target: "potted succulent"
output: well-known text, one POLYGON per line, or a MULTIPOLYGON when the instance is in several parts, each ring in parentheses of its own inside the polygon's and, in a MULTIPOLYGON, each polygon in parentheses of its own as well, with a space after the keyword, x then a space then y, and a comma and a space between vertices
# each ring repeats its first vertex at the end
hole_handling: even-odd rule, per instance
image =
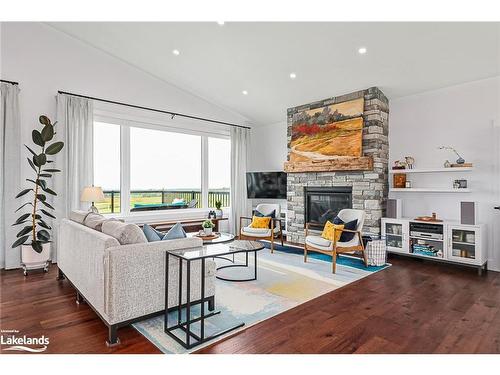
POLYGON ((13 243, 12 248, 21 247, 21 260, 25 276, 29 269, 42 268, 47 272, 50 261, 51 226, 45 221, 47 217, 55 219, 55 215, 51 212, 55 209, 47 200, 48 195, 57 196, 56 192, 49 187, 47 182, 54 174, 61 171, 50 166, 53 161, 47 158, 60 152, 64 146, 64 142, 52 140, 56 134, 54 128, 56 123, 52 124, 50 119, 43 115, 38 118, 42 127, 41 131, 34 129, 32 133, 33 143, 41 149, 36 152, 25 144, 25 146, 31 155, 26 160, 36 176, 25 179, 31 186, 21 191, 15 198, 21 198, 29 194, 29 200, 21 205, 16 212, 30 205, 30 212, 22 214, 12 226, 19 226, 24 224, 23 228, 17 233, 17 240, 13 243))
POLYGON ((213 229, 215 226, 213 222, 209 219, 203 221, 202 226, 204 232, 206 236, 208 236, 212 235, 213 231, 213 229))
POLYGON ((223 212, 221 208, 222 206, 222 202, 220 200, 216 200, 218 201, 215 201, 216 214, 216 218, 222 218, 223 216, 223 212))

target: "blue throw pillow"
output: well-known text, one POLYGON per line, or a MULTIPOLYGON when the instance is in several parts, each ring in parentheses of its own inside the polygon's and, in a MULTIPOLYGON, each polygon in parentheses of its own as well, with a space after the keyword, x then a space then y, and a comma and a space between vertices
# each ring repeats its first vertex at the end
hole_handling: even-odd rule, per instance
POLYGON ((149 225, 144 223, 143 227, 143 231, 148 241, 148 242, 152 242, 159 241, 163 238, 165 234, 155 229, 149 225))
POLYGON ((166 233, 162 239, 163 240, 171 240, 175 239, 186 238, 187 236, 180 222, 178 222, 166 233))
MULTIPOLYGON (((338 216, 334 218, 333 223, 334 224, 338 225, 340 224, 344 224, 344 229, 352 230, 356 230, 358 220, 356 219, 346 223, 341 219, 338 216)), ((356 233, 346 232, 342 232, 342 234, 339 240, 341 242, 347 242, 351 241, 354 237, 356 233)))

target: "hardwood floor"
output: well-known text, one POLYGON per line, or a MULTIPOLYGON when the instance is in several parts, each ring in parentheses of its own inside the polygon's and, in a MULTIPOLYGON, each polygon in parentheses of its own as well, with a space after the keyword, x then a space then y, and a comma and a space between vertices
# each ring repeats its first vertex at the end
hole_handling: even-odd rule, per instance
MULTIPOLYGON (((199 353, 500 353, 500 273, 490 272, 479 278, 474 270, 397 257, 391 259, 392 267, 294 308, 203 349, 199 353)), ((66 281, 55 281, 57 267, 53 266, 48 274, 33 273, 25 279, 19 270, 1 272, 1 305, 0 320, 2 329, 14 329, 31 336, 44 335, 50 338, 49 353, 159 353, 156 348, 131 327, 119 329, 121 345, 110 349, 104 344, 108 330, 87 305, 75 303, 75 292, 66 281)))

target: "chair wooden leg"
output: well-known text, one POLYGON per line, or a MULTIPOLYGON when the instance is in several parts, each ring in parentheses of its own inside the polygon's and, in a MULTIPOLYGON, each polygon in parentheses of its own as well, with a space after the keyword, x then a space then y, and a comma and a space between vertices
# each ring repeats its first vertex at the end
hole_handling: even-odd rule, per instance
POLYGON ((308 253, 306 244, 304 244, 304 261, 306 264, 307 260, 307 257, 308 253))
POLYGON ((362 252, 364 261, 365 267, 368 267, 367 259, 367 255, 365 249, 363 249, 362 252))
POLYGON ((271 240, 270 238, 271 242, 271 253, 275 252, 274 251, 274 235, 271 235, 271 240))
POLYGON ((332 253, 332 273, 335 274, 336 272, 336 261, 337 255, 335 249, 332 253))
POLYGON ((281 246, 284 246, 283 238, 283 234, 281 228, 280 230, 280 236, 281 242, 281 246))

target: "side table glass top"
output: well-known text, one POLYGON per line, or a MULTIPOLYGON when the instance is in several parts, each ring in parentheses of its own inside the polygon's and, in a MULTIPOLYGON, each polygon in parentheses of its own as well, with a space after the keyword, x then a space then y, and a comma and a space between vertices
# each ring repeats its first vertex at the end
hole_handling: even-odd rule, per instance
POLYGON ((196 248, 191 248, 167 251, 172 255, 188 260, 214 257, 236 253, 253 252, 264 249, 266 247, 261 243, 256 241, 236 240, 229 244, 224 244, 220 243, 196 248))

